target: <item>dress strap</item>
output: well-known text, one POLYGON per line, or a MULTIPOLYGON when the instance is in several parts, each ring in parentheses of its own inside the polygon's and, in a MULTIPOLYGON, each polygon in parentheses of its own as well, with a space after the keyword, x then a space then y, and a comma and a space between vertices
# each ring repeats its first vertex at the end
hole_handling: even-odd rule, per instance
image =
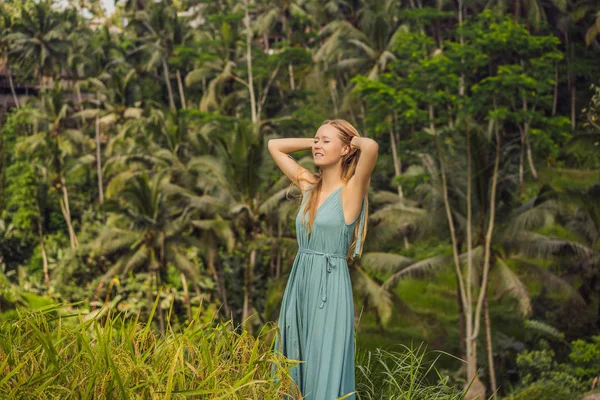
POLYGON ((365 195, 361 209, 360 219, 358 232, 357 233, 357 240, 354 252, 352 256, 353 257, 354 257, 362 253, 362 237, 363 231, 365 227, 366 206, 367 200, 367 195, 365 195))

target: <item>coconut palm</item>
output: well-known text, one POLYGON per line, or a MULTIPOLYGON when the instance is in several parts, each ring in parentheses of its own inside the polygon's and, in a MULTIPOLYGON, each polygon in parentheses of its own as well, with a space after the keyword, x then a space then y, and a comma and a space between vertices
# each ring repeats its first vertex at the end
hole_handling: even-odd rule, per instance
POLYGON ((64 22, 59 14, 52 7, 52 1, 44 0, 32 3, 30 8, 24 8, 21 12, 21 18, 17 20, 7 38, 10 43, 10 54, 14 55, 22 67, 31 72, 38 81, 41 87, 43 87, 42 77, 46 76, 53 77, 59 72, 60 61, 66 58, 69 45, 66 36, 64 22))
MULTIPOLYGON (((197 284, 200 278, 197 266, 190 262, 185 254, 185 249, 197 244, 187 233, 189 229, 189 209, 175 206, 170 200, 167 188, 169 177, 166 172, 157 172, 151 179, 143 171, 132 176, 126 181, 123 190, 106 200, 105 209, 109 214, 106 227, 92 245, 93 250, 97 254, 114 259, 114 264, 102 278, 105 283, 115 276, 123 276, 130 272, 143 271, 154 277, 156 289, 166 281, 167 267, 169 263, 185 275, 193 284, 197 284)), ((164 332, 164 321, 161 308, 159 308, 159 319, 161 331, 164 332)), ((152 308, 150 293, 148 308, 152 308)))
POLYGON ((334 20, 322 29, 320 35, 326 40, 315 53, 314 59, 319 62, 324 62, 328 66, 365 75, 370 79, 376 79, 386 68, 388 64, 396 58, 392 50, 403 28, 395 17, 399 6, 397 2, 389 0, 385 2, 373 1, 366 1, 358 14, 359 19, 357 28, 346 20, 334 20))
POLYGON ((8 54, 10 49, 10 42, 8 38, 11 32, 13 25, 13 19, 11 13, 9 13, 10 8, 4 4, 0 4, 0 60, 5 60, 5 68, 9 81, 9 83, 15 106, 19 107, 20 103, 16 93, 13 81, 8 54))
MULTIPOLYGON (((168 94, 169 104, 172 111, 176 110, 168 62, 175 46, 182 44, 190 37, 191 32, 186 29, 186 25, 177 14, 177 10, 174 5, 169 5, 163 2, 152 3, 147 11, 138 11, 133 14, 131 23, 141 41, 141 45, 135 50, 143 52, 148 58, 146 65, 147 70, 154 70, 159 64, 163 70, 163 75, 168 94)), ((182 80, 179 76, 179 84, 182 80)), ((182 96, 182 101, 185 101, 182 96)))
MULTIPOLYGON (((197 159, 197 154, 210 154, 217 150, 218 136, 220 135, 219 124, 211 123, 204 124, 198 132, 190 128, 185 117, 181 114, 159 112, 154 122, 144 122, 146 133, 152 137, 149 145, 124 157, 119 157, 118 164, 131 167, 130 162, 143 162, 154 170, 168 171, 173 181, 164 185, 165 190, 184 207, 188 207, 190 211, 190 222, 200 255, 203 256, 217 287, 223 306, 223 312, 226 317, 232 317, 223 272, 217 267, 220 262, 218 250, 221 245, 229 252, 233 251, 235 242, 231 222, 227 217, 229 209, 219 198, 213 196, 220 183, 210 176, 203 174, 198 165, 202 165, 202 158, 197 159)), ((115 182, 127 177, 132 173, 126 169, 124 173, 115 177, 115 182)))
POLYGON ((104 203, 103 174, 101 145, 104 144, 110 148, 111 132, 118 131, 120 127, 129 120, 138 120, 142 118, 143 110, 131 103, 130 94, 133 90, 132 83, 135 76, 135 70, 131 69, 126 72, 121 68, 112 70, 114 71, 101 73, 98 78, 92 77, 87 80, 89 88, 96 93, 95 98, 89 101, 94 108, 87 108, 74 114, 74 118, 90 119, 94 121, 95 131, 95 160, 97 168, 98 190, 100 204, 104 203))
POLYGON ((600 49, 600 44, 598 40, 598 35, 600 35, 600 1, 596 0, 582 0, 575 3, 571 15, 572 23, 578 24, 585 20, 587 27, 585 34, 585 42, 587 46, 592 45, 596 50, 600 49))
POLYGON ((72 221, 72 216, 66 177, 72 165, 77 165, 88 161, 86 157, 81 158, 77 152, 78 146, 86 147, 90 145, 90 141, 81 131, 70 128, 68 122, 71 109, 70 105, 64 101, 64 93, 59 90, 54 90, 38 99, 31 99, 30 103, 35 107, 25 107, 17 113, 27 121, 38 128, 35 132, 17 145, 17 150, 25 153, 27 157, 39 160, 53 175, 51 189, 59 195, 59 202, 69 233, 71 247, 75 249, 79 245, 72 221))

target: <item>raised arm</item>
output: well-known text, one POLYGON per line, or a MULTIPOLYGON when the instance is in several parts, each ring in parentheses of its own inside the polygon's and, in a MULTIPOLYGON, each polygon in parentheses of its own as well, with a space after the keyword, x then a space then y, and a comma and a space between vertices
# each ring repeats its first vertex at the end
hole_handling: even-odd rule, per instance
POLYGON ((350 179, 347 184, 347 192, 350 198, 359 199, 359 208, 363 198, 367 194, 370 183, 370 179, 378 157, 378 144, 372 139, 364 137, 358 137, 356 136, 352 138, 351 147, 360 149, 360 156, 356 168, 355 173, 350 179))
POLYGON ((300 188, 303 194, 313 182, 312 173, 297 163, 294 159, 288 154, 300 150, 311 149, 314 139, 312 138, 278 138, 268 140, 268 149, 273 159, 284 174, 295 184, 300 188))

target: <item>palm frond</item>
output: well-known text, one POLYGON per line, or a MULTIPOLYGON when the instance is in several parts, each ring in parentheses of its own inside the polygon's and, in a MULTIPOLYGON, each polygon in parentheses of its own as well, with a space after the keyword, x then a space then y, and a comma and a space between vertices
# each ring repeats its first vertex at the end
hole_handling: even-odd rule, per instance
POLYGON ((366 297, 368 301, 375 309, 380 318, 384 328, 390 321, 393 309, 393 304, 390 293, 371 278, 365 271, 360 268, 353 269, 353 285, 357 291, 366 297))
POLYGON ((564 341, 564 334, 555 328, 548 324, 541 321, 533 320, 525 320, 524 323, 525 328, 526 328, 544 336, 555 339, 560 341, 564 341))
POLYGON ((513 240, 507 241, 507 246, 514 251, 517 251, 526 256, 531 257, 540 257, 544 258, 557 257, 582 257, 589 258, 594 254, 593 250, 586 246, 569 240, 551 237, 542 234, 530 232, 520 232, 513 240))
POLYGON ((393 273, 414 263, 414 260, 397 254, 381 252, 365 252, 361 258, 361 264, 366 270, 382 273, 393 273))
POLYGON ((98 254, 109 255, 130 247, 139 239, 139 234, 133 231, 113 227, 102 230, 96 240, 92 242, 92 250, 98 254))
POLYGON ((273 211, 278 209, 283 201, 286 200, 286 195, 288 191, 288 188, 285 188, 278 191, 262 202, 259 207, 259 212, 262 214, 269 214, 273 211))
POLYGON ((399 279, 406 277, 422 277, 435 272, 452 264, 450 256, 444 255, 440 256, 435 256, 424 260, 418 261, 410 265, 395 273, 386 280, 383 285, 384 288, 388 289, 394 285, 399 279))
POLYGON ((200 281, 200 274, 198 268, 198 266, 189 261, 189 258, 181 253, 180 249, 175 246, 171 245, 167 254, 169 254, 172 262, 180 272, 183 272, 188 279, 194 284, 197 285, 200 281))
POLYGON ((523 273, 527 274, 530 278, 535 279, 542 283, 549 289, 558 293, 562 293, 578 302, 580 304, 585 305, 586 303, 577 289, 570 283, 566 280, 545 268, 539 266, 527 260, 516 257, 512 257, 518 261, 519 268, 523 270, 523 273))
POLYGON ((190 223, 193 226, 205 232, 209 231, 211 232, 225 243, 226 243, 228 249, 233 249, 235 242, 235 238, 231 226, 230 222, 220 218, 215 219, 211 219, 191 220, 190 223))
POLYGON ((494 281, 497 281, 499 291, 498 294, 498 299, 502 298, 504 295, 508 295, 518 301, 520 311, 522 316, 525 317, 531 314, 532 310, 531 301, 529 294, 525 285, 515 272, 509 267, 503 259, 497 258, 494 270, 492 270, 498 274, 498 279, 494 281))

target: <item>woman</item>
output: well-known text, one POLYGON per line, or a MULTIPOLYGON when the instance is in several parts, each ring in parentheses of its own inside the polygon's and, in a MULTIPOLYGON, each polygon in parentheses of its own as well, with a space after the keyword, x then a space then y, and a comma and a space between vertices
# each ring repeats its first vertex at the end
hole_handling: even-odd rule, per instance
POLYGON ((314 138, 293 138, 271 139, 268 144, 269 152, 281 170, 302 191, 302 203, 296 218, 297 239, 299 247, 283 297, 278 323, 279 331, 275 341, 275 348, 289 358, 302 361, 291 369, 291 376, 298 385, 304 398, 310 400, 333 400, 348 394, 347 399, 355 399, 354 340, 354 308, 351 283, 346 257, 360 255, 366 234, 366 220, 368 212, 367 194, 371 177, 378 155, 378 145, 374 140, 361 137, 355 128, 344 119, 326 120, 319 128, 314 138), (320 172, 313 174, 295 162, 287 153, 310 148, 320 172))

